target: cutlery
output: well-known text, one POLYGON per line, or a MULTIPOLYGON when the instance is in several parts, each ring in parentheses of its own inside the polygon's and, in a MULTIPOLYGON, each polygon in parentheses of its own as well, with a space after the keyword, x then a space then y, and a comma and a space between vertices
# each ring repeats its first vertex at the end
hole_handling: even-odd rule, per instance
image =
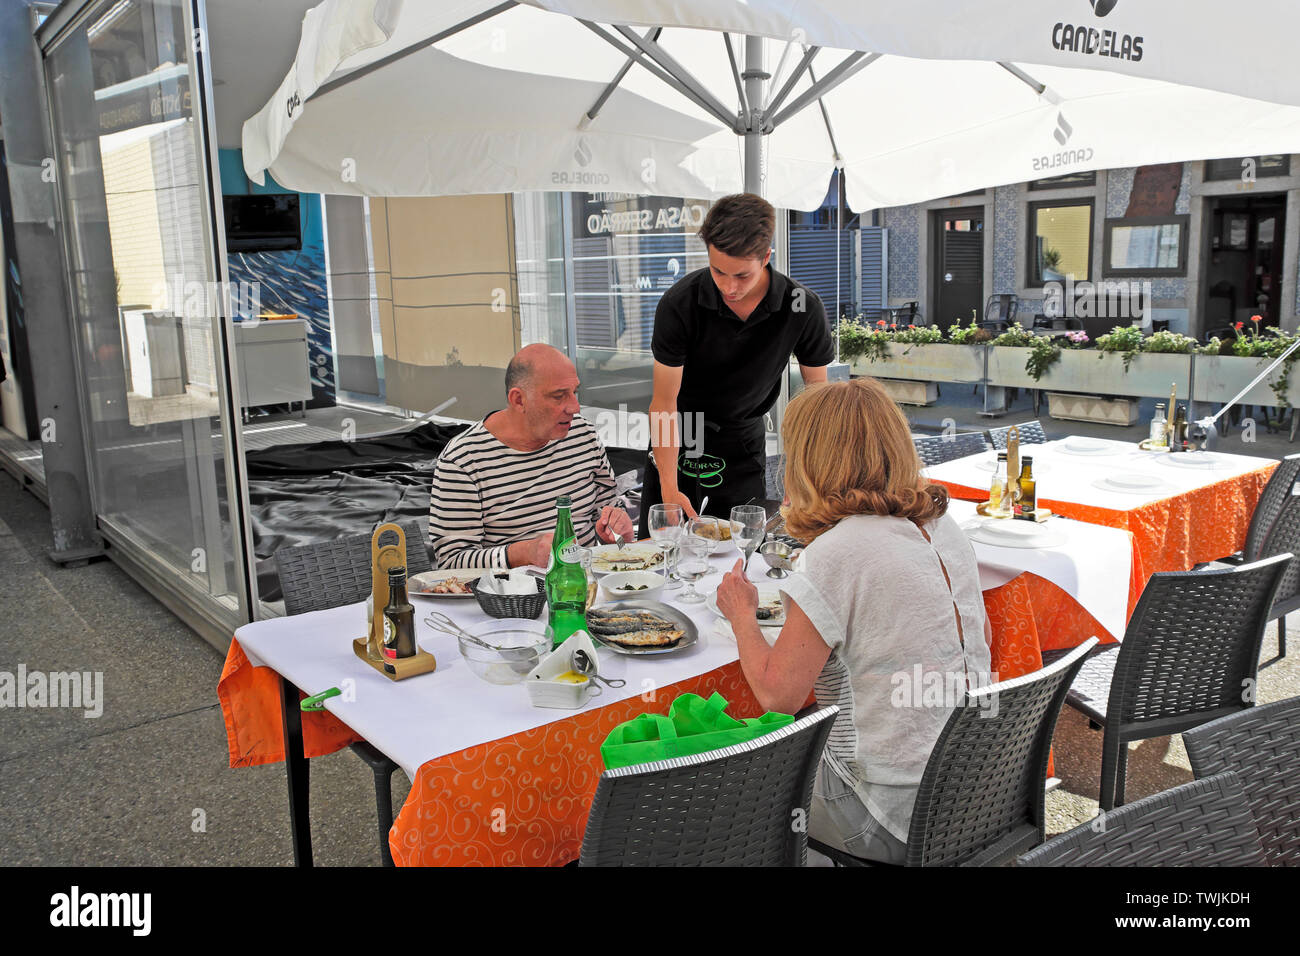
POLYGON ((579 648, 574 650, 571 659, 571 668, 578 673, 600 682, 613 689, 622 688, 626 683, 626 679, 610 679, 603 677, 596 673, 595 663, 584 649, 579 648))

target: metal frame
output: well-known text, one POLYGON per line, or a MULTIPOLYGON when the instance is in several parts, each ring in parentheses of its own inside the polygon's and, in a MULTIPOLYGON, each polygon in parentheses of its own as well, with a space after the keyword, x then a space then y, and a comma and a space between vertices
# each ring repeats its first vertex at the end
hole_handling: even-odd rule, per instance
POLYGON ((1190 214, 1164 216, 1150 216, 1123 218, 1108 218, 1104 220, 1101 274, 1103 278, 1120 277, 1185 277, 1187 273, 1190 230, 1190 214), (1110 253, 1114 228, 1125 228, 1161 225, 1175 225, 1179 227, 1178 265, 1167 268, 1152 267, 1116 268, 1110 266, 1110 253))
POLYGON ((1090 281, 1096 269, 1094 244, 1097 204, 1096 196, 1075 198, 1047 199, 1039 201, 1031 201, 1026 204, 1026 233, 1025 274, 1026 284, 1030 286, 1041 286, 1045 281, 1041 275, 1036 275, 1037 268, 1036 245, 1037 232, 1035 216, 1038 210, 1046 208, 1057 208, 1071 206, 1088 206, 1090 211, 1087 246, 1089 257, 1088 276, 1075 278, 1075 282, 1090 281))

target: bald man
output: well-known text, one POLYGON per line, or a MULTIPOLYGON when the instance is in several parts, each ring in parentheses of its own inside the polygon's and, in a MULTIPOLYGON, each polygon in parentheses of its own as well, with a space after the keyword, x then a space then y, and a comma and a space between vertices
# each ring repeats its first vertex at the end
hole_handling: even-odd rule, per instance
POLYGON ((575 536, 585 547, 614 540, 615 533, 632 540, 635 532, 628 514, 614 505, 615 478, 595 428, 579 415, 578 378, 573 362, 551 346, 534 343, 518 351, 505 370, 506 405, 452 440, 437 461, 431 490, 429 534, 437 568, 478 568, 548 564, 558 496, 570 495, 575 536))

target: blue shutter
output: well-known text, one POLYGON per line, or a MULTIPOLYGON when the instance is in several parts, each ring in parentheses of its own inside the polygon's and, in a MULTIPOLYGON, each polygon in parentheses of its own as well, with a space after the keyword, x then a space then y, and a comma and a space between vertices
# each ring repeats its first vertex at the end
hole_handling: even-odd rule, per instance
POLYGON ((860 263, 861 277, 859 302, 862 314, 877 318, 888 304, 886 251, 887 247, 887 230, 881 227, 863 227, 860 231, 860 263))
POLYGON ((839 303, 851 313, 857 311, 854 277, 853 230, 839 231, 816 227, 792 227, 789 231, 789 259, 791 276, 819 295, 827 314, 833 321, 836 305, 836 259, 838 246, 839 268, 839 303))

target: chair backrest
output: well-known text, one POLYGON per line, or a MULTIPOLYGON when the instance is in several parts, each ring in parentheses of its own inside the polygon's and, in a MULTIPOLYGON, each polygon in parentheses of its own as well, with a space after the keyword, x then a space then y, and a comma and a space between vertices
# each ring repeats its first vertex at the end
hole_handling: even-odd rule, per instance
POLYGON ((812 713, 783 728, 743 744, 693 756, 606 770, 600 777, 583 838, 580 860, 582 866, 802 866, 806 862, 807 842, 806 824, 815 773, 828 735, 839 709, 832 706, 812 713))
MULTIPOLYGON (((372 588, 371 553, 372 532, 344 537, 331 541, 282 549, 274 553, 287 615, 292 615, 365 601, 372 588)), ((408 575, 432 569, 424 532, 418 520, 399 521, 406 540, 408 575)))
POLYGON ((970 692, 964 704, 955 709, 934 747, 923 774, 910 823, 906 860, 908 866, 988 865, 1009 860, 1044 839, 1044 791, 1049 751, 1056 721, 1069 686, 1098 639, 1092 638, 1055 663, 1037 672, 970 692))
POLYGON ((1251 519, 1243 552, 1246 561, 1253 561, 1266 556, 1265 543, 1285 504, 1293 499, 1292 490, 1300 473, 1300 452, 1283 458, 1273 472, 1256 506, 1251 519))
POLYGON ((1148 737, 1173 732, 1252 706, 1261 642, 1274 597, 1291 555, 1287 553, 1230 569, 1156 573, 1150 578, 1132 615, 1116 660, 1107 707, 1108 726, 1113 720, 1121 732, 1142 723, 1148 737))
POLYGON ((1227 771, 1234 771, 1240 779, 1261 838, 1265 855, 1271 865, 1300 866, 1300 696, 1260 706, 1203 725, 1182 734, 1194 775, 1199 779, 1227 771))
MULTIPOLYGON (((1285 553, 1300 554, 1300 496, 1288 495, 1260 550, 1260 557, 1271 557, 1285 553)), ((1292 560, 1282 575, 1269 616, 1270 620, 1300 607, 1300 560, 1292 560)))
POLYGON ((989 450, 989 446, 982 432, 959 433, 960 434, 913 437, 913 442, 923 465, 935 465, 989 450))
MULTIPOLYGON (((1014 426, 1018 429, 1020 444, 1045 444, 1048 440, 1040 420, 1034 420, 1014 426)), ((1009 430, 1012 426, 988 429, 988 434, 994 448, 1000 450, 1006 450, 1009 430)))
POLYGON ((987 299, 984 315, 984 322, 996 322, 1008 324, 1016 319, 1018 308, 1018 297, 1013 294, 993 294, 987 299))
POLYGON ((1242 785, 1233 772, 1226 772, 1168 790, 1103 813, 1099 817, 1051 840, 1018 859, 1017 866, 1053 867, 1076 866, 1259 866, 1266 865, 1260 835, 1250 811, 1242 785))

